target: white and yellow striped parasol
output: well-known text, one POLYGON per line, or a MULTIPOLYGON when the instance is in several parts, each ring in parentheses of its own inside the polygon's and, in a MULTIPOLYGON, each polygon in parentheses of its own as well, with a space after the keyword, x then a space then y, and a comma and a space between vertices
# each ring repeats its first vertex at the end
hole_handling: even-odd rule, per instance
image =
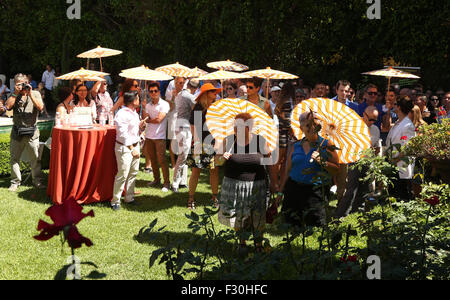
MULTIPOLYGON (((251 78, 251 77, 241 73, 239 73, 228 71, 221 70, 211 73, 198 77, 198 80, 220 80, 221 82, 221 88, 223 85, 223 80, 236 79, 247 79, 251 78)), ((223 89, 222 91, 222 99, 223 97, 223 89)))
POLYGON ((161 72, 174 77, 180 77, 187 78, 196 77, 195 75, 196 73, 190 68, 186 66, 182 65, 177 62, 174 64, 172 64, 159 67, 154 70, 161 72))
POLYGON ((98 46, 98 47, 82 53, 76 56, 79 58, 85 58, 89 59, 98 58, 100 59, 101 71, 103 71, 102 58, 104 57, 108 57, 122 54, 123 52, 119 50, 110 49, 108 48, 104 48, 100 46, 98 46))
POLYGON ((164 81, 171 80, 174 78, 173 77, 162 72, 152 70, 144 65, 142 65, 142 66, 121 71, 123 72, 118 75, 122 77, 138 80, 151 81, 164 81))
POLYGON ((285 72, 272 69, 269 67, 265 68, 267 69, 263 69, 252 71, 247 72, 243 73, 245 74, 252 77, 256 77, 263 78, 267 80, 267 94, 265 95, 269 95, 269 82, 271 79, 276 80, 289 80, 298 79, 299 77, 295 75, 285 72))
POLYGON ((240 79, 247 79, 251 78, 250 76, 240 73, 233 72, 221 70, 211 73, 209 73, 205 75, 198 77, 198 80, 219 80, 240 79))
POLYGON ((108 73, 100 72, 96 71, 86 70, 82 67, 80 70, 65 74, 56 78, 56 79, 63 80, 73 80, 78 79, 82 81, 94 81, 105 80, 102 78, 101 77, 109 75, 108 73))
POLYGON ((191 69, 194 75, 193 77, 199 77, 207 74, 209 73, 197 67, 191 69))
POLYGON ((236 72, 245 71, 249 69, 248 66, 235 62, 228 60, 224 61, 219 61, 208 63, 207 65, 209 68, 227 71, 232 71, 236 72))
POLYGON ((403 78, 420 79, 420 77, 394 68, 393 67, 389 67, 381 70, 378 70, 362 73, 362 75, 382 76, 388 78, 388 93, 390 89, 390 87, 391 78, 403 78))
POLYGON ((392 77, 401 78, 405 78, 420 79, 420 77, 394 68, 392 67, 388 67, 388 68, 380 70, 378 70, 362 73, 362 75, 366 75, 381 76, 389 78, 394 78, 392 77))
POLYGON ((243 74, 245 74, 252 77, 257 77, 266 79, 285 80, 289 80, 298 79, 299 77, 295 75, 285 72, 272 69, 268 67, 265 69, 250 71, 243 74))
POLYGON ((346 164, 354 162, 360 159, 360 153, 370 147, 371 143, 371 136, 368 127, 357 113, 347 106, 337 101, 326 98, 312 98, 301 102, 295 107, 292 113, 291 120, 291 126, 297 139, 302 139, 304 134, 301 130, 299 121, 300 115, 306 112, 312 111, 322 128, 319 135, 333 142, 339 149, 337 152, 340 163, 346 164))
POLYGON ((278 140, 278 130, 274 122, 269 115, 256 105, 246 100, 226 98, 218 101, 211 105, 208 110, 206 116, 206 123, 209 130, 217 142, 221 143, 228 136, 234 134, 235 117, 239 114, 244 113, 249 113, 252 117, 254 121, 253 126, 253 133, 264 137, 267 142, 267 145, 270 152, 274 151, 276 148, 278 140))
POLYGON ((116 50, 107 48, 103 48, 100 46, 98 46, 98 47, 88 51, 82 53, 78 55, 77 56, 77 57, 82 58, 97 58, 108 57, 122 54, 123 52, 119 50, 116 50))

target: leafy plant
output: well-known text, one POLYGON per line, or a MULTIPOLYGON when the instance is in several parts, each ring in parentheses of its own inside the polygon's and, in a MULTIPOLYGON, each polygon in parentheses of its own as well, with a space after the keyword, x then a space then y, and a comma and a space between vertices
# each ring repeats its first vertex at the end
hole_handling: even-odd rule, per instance
POLYGON ((429 125, 425 125, 418 127, 417 136, 411 139, 405 146, 403 151, 408 155, 435 160, 450 160, 450 119, 443 119, 441 123, 433 123, 429 125))

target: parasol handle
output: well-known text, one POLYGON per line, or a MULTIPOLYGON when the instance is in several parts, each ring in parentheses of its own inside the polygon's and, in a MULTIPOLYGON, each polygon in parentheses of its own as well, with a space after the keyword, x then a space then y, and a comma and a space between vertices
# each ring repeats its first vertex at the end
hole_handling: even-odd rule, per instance
MULTIPOLYGON (((323 139, 322 143, 320 145, 317 150, 318 151, 320 151, 320 149, 325 141, 325 139, 323 139)), ((310 161, 310 163, 313 163, 314 159, 311 158, 310 161)))

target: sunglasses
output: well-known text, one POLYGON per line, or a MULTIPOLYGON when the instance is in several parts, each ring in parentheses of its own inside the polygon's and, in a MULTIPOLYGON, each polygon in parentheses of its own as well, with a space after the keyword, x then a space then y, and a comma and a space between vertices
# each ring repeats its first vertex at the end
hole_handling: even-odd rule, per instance
POLYGON ((367 94, 371 96, 379 95, 378 94, 378 92, 368 92, 367 94))
POLYGON ((432 98, 431 101, 439 101, 439 99, 437 98, 432 98))
POLYGON ((151 94, 154 94, 159 93, 159 90, 149 90, 150 95, 151 94))
POLYGON ((256 88, 253 86, 246 86, 248 90, 249 89, 252 90, 256 88))
POLYGON ((132 87, 138 88, 140 86, 136 84, 137 85, 132 85, 132 87))

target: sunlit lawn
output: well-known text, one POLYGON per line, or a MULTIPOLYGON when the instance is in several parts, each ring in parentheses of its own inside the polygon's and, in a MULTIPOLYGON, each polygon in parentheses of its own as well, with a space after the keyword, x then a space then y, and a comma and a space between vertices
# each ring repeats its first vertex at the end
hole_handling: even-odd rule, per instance
MULTIPOLYGON (((92 262, 98 266, 98 271, 103 279, 144 279, 165 280, 167 277, 164 265, 156 265, 149 270, 149 257, 153 251, 165 245, 163 238, 150 242, 139 241, 136 236, 141 228, 148 225, 154 219, 158 219, 157 228, 167 225, 166 230, 171 232, 173 236, 195 239, 201 238, 202 231, 194 235, 187 227, 190 221, 184 215, 190 212, 186 207, 188 189, 180 189, 180 193, 164 193, 158 188, 147 187, 147 182, 154 179, 152 175, 140 172, 138 176, 137 189, 143 193, 135 197, 140 206, 131 206, 122 205, 122 209, 117 212, 111 210, 108 202, 85 206, 84 212, 94 209, 95 217, 82 220, 78 226, 80 233, 91 239, 94 245, 76 250, 76 254, 82 262, 92 262)), ((44 190, 37 190, 29 185, 21 186, 16 194, 7 190, 9 186, 9 178, 0 178, 0 229, 0 280, 9 279, 53 279, 59 270, 66 264, 68 258, 71 254, 68 246, 61 247, 61 240, 57 237, 45 242, 35 241, 32 237, 38 233, 36 229, 39 219, 50 220, 44 213, 51 204, 44 190)), ((208 173, 205 172, 200 179, 196 195, 197 212, 203 212, 203 208, 211 205, 211 197, 208 173)), ((283 238, 268 224, 266 236, 273 246, 279 244, 283 238)), ((318 243, 316 239, 309 237, 307 247, 311 249, 318 249, 318 243)), ((96 268, 82 264, 82 276, 86 276, 96 268)), ((215 226, 219 229, 226 229, 215 218, 215 226)), ((354 215, 349 221, 355 223, 354 215)), ((45 174, 47 179, 48 170, 45 174)))

